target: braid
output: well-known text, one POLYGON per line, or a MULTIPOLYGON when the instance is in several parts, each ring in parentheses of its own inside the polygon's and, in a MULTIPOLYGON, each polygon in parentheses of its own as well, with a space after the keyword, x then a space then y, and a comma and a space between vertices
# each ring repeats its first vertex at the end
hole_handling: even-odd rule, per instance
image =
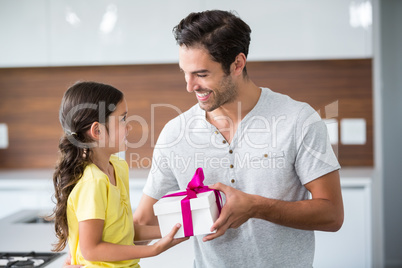
POLYGON ((65 248, 68 236, 67 207, 67 201, 70 193, 83 174, 85 168, 89 162, 89 157, 90 149, 78 147, 71 143, 67 136, 63 136, 59 144, 59 148, 61 155, 60 160, 55 170, 53 177, 53 182, 55 190, 56 206, 54 209, 53 214, 55 221, 55 228, 56 236, 59 240, 54 246, 53 251, 60 251, 65 248))

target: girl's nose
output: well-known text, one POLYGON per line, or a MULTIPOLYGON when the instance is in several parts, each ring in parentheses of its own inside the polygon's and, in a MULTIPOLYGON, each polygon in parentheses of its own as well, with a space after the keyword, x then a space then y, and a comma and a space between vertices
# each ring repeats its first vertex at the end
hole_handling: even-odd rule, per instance
POLYGON ((129 122, 126 126, 127 135, 129 131, 130 132, 132 129, 132 127, 130 123, 129 122))

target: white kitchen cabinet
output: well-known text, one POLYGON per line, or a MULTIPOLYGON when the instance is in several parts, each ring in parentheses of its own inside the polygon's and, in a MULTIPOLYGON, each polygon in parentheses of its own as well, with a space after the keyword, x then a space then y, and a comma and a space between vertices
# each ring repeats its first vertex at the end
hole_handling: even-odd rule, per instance
POLYGON ((45 191, 37 190, 38 191, 18 190, 2 190, 0 193, 0 204, 1 202, 0 218, 10 215, 20 210, 25 209, 36 209, 52 211, 50 199, 51 199, 51 194, 49 194, 45 191))
POLYGON ((56 1, 46 0, 30 1, 0 0, 0 35, 2 39, 0 43, 0 67, 128 64, 167 63, 178 63, 178 50, 171 29, 190 12, 212 9, 235 10, 252 28, 249 61, 272 60, 328 59, 367 58, 372 57, 371 1, 337 0, 338 1, 252 0, 248 1, 230 0, 211 1, 213 0, 131 1, 66 0, 56 1))
POLYGON ((311 59, 368 58, 372 57, 371 1, 338 0, 334 1, 288 0, 277 1, 273 0, 266 1, 254 0, 245 1, 239 0, 207 0, 206 9, 221 9, 237 11, 240 17, 246 21, 252 30, 249 60, 290 60, 311 59))
POLYGON ((342 183, 342 191, 344 206, 344 223, 342 227, 339 231, 334 233, 328 232, 315 232, 316 236, 316 247, 315 252, 314 267, 325 268, 336 268, 340 267, 347 268, 367 268, 371 267, 372 260, 371 253, 372 248, 371 209, 371 178, 356 179, 346 178, 342 183))
POLYGON ((51 212, 54 206, 52 197, 54 193, 52 181, 52 170, 38 170, 36 171, 6 171, 0 173, 0 219, 21 210, 33 209, 47 211, 51 212))
POLYGON ((50 48, 48 40, 49 35, 48 28, 49 19, 48 8, 48 0, 39 0, 35 1, 27 0, 14 1, 12 0, 0 0, 0 67, 35 66, 44 66, 48 65, 49 56, 48 52, 50 48))
MULTIPOLYGON (((55 206, 54 199, 54 190, 52 178, 53 170, 30 170, 8 171, 0 171, 0 219, 7 216, 22 210, 29 210, 31 209, 51 212, 55 206)), ((136 208, 139 203, 148 172, 148 170, 130 170, 130 199, 133 210, 136 208)))
POLYGON ((50 65, 86 65, 154 63, 177 62, 178 58, 176 43, 172 34, 172 29, 182 17, 194 10, 200 10, 200 1, 175 0, 167 1, 105 1, 83 1, 79 0, 49 1, 50 13, 50 65))

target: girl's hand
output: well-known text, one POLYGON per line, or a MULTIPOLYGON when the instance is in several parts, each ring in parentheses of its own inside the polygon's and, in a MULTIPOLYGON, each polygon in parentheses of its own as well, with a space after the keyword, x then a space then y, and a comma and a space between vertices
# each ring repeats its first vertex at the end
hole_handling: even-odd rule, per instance
POLYGON ((79 268, 84 266, 78 265, 71 265, 71 256, 69 252, 68 255, 63 264, 63 268, 79 268))
POLYGON ((162 238, 157 242, 154 245, 156 249, 156 255, 157 255, 178 244, 189 239, 189 237, 187 237, 175 239, 174 236, 180 228, 182 226, 179 223, 174 226, 169 234, 162 238))

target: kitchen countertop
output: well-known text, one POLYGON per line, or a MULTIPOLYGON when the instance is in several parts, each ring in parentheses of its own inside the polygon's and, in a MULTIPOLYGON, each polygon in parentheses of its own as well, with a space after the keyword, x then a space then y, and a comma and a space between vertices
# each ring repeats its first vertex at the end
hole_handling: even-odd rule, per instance
MULTIPOLYGON (((5 179, 47 179, 52 180, 53 169, 23 169, 21 170, 0 170, 0 180, 5 179)), ((341 167, 340 172, 341 176, 350 178, 355 177, 364 177, 371 176, 373 172, 373 167, 341 167)), ((130 179, 146 179, 151 169, 129 169, 130 179)))
MULTIPOLYGON (((21 211, 13 214, 0 220, 0 234, 1 240, 0 247, 0 251, 5 252, 29 252, 33 251, 40 252, 51 252, 52 243, 54 243, 55 239, 53 225, 48 223, 38 224, 32 224, 20 223, 41 213, 40 211, 28 210, 25 211, 21 211)), ((62 267, 66 255, 62 255, 46 267, 62 267)), ((68 252, 65 249, 63 253, 68 252)))
MULTIPOLYGON (((47 187, 53 187, 53 183, 52 178, 54 170, 50 169, 28 169, 26 170, 0 170, 0 186, 5 187, 10 187, 12 188, 16 185, 20 186, 21 185, 26 188, 34 187, 38 187, 42 188, 47 187), (38 180, 40 182, 45 182, 45 184, 37 184, 38 180)), ((136 187, 143 186, 145 182, 150 171, 149 169, 130 169, 129 172, 130 183, 130 187, 136 187)))
MULTIPOLYGON (((18 186, 18 189, 48 189, 53 190, 53 185, 52 178, 53 170, 49 169, 36 169, 32 170, 0 170, 0 189, 14 189, 18 186)), ((344 167, 340 169, 341 185, 349 185, 366 183, 370 183, 374 173, 374 169, 371 167, 344 167)), ((130 189, 142 189, 145 184, 150 169, 130 169, 129 173, 130 179, 130 189)))

